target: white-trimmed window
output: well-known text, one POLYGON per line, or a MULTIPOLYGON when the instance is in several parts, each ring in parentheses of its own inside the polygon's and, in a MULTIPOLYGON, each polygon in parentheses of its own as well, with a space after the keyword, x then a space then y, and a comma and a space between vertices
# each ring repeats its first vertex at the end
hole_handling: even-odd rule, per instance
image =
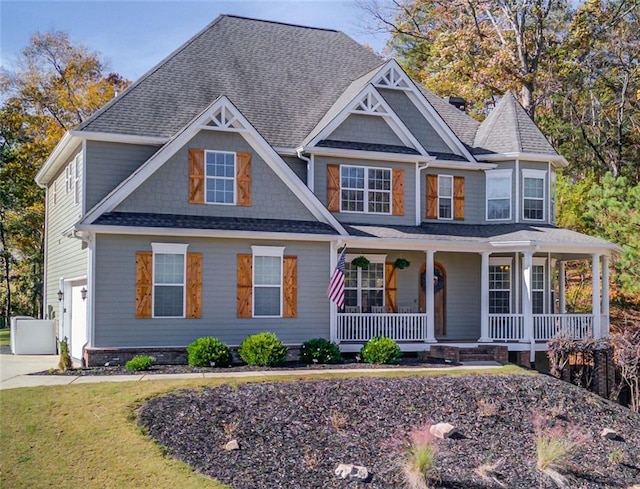
POLYGON ((447 175, 438 175, 438 219, 448 220, 453 219, 453 176, 447 175))
POLYGON ((364 256, 370 261, 368 267, 357 267, 352 264, 353 260, 361 255, 346 255, 345 268, 345 307, 357 307, 359 312, 371 312, 373 307, 384 307, 385 262, 386 255, 368 255, 364 256))
POLYGON ((152 309, 154 318, 181 318, 185 317, 186 256, 188 244, 164 243, 151 243, 153 254, 153 290, 152 309))
POLYGON ((550 223, 556 225, 556 217, 557 211, 556 207, 557 195, 557 175, 555 171, 551 171, 550 176, 550 202, 549 206, 550 210, 550 223))
POLYGON ((232 205, 236 203, 236 197, 235 193, 236 183, 236 153, 232 152, 214 151, 205 151, 205 165, 206 185, 205 200, 207 203, 224 204, 228 204, 232 205))
POLYGON ((489 314, 509 314, 511 310, 511 288, 512 258, 490 258, 489 269, 489 314))
POLYGON ((505 170, 490 170, 486 172, 487 219, 488 220, 511 220, 512 184, 512 170, 507 169, 505 170))
POLYGON ((57 180, 54 180, 52 188, 52 201, 53 205, 56 205, 57 203, 57 180))
POLYGON ((253 264, 253 317, 282 317, 283 261, 284 247, 258 246, 252 246, 253 264))
POLYGON ((70 193, 72 189, 72 165, 74 164, 75 160, 74 158, 66 167, 65 170, 65 186, 66 194, 70 193))
POLYGON ((391 194, 392 190, 391 179, 391 170, 386 168, 362 167, 345 165, 341 165, 341 212, 355 212, 387 214, 391 213, 391 194))
POLYGON ((545 183, 546 171, 540 170, 528 170, 526 169, 522 171, 523 177, 523 219, 530 220, 543 221, 545 218, 545 183))
POLYGON ((546 281, 545 274, 545 264, 546 260, 543 258, 534 258, 532 268, 532 280, 531 284, 532 296, 532 314, 545 314, 545 285, 546 281))
POLYGON ((80 191, 81 187, 79 183, 80 177, 80 172, 82 161, 82 153, 80 153, 74 158, 73 179, 72 183, 74 192, 74 203, 75 205, 79 204, 80 200, 80 191))

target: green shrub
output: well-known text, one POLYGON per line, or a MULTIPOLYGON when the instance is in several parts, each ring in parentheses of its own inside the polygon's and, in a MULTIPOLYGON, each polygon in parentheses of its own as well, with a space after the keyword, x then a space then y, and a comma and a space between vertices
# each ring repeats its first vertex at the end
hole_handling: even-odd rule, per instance
POLYGON ((378 336, 369 340, 362 348, 360 353, 364 362, 375 364, 386 364, 398 362, 402 354, 400 348, 394 340, 390 338, 382 336, 378 336))
POLYGON ((187 347, 188 365, 196 367, 208 367, 213 366, 226 367, 230 365, 232 360, 232 355, 227 345, 215 337, 203 337, 195 340, 187 347))
POLYGON ((69 349, 68 338, 64 337, 59 343, 59 358, 58 369, 64 371, 69 370, 72 366, 72 361, 70 355, 69 349))
POLYGON ((275 366, 283 364, 287 360, 288 350, 274 333, 266 332, 262 332, 248 337, 240 344, 239 353, 241 359, 249 365, 264 366, 275 366))
POLYGON ((338 346, 326 339, 322 338, 315 338, 307 341, 301 345, 300 354, 301 361, 307 364, 319 363, 322 364, 331 364, 340 362, 341 356, 338 346))
POLYGON ((149 355, 136 355, 130 360, 125 364, 125 369, 131 372, 149 370, 153 364, 155 358, 149 355))

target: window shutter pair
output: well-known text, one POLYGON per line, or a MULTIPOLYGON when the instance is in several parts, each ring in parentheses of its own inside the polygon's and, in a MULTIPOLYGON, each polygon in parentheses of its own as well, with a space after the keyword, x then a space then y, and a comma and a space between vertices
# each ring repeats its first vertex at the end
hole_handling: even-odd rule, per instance
MULTIPOLYGON (((252 295, 253 291, 252 276, 252 264, 253 262, 251 254, 239 254, 237 258, 237 317, 242 318, 252 318, 252 295)), ((297 317, 297 256, 283 256, 283 309, 282 314, 284 318, 290 318, 297 317)))
MULTIPOLYGON (((438 219, 438 175, 427 175, 426 217, 428 219, 438 219)), ((464 186, 464 177, 458 176, 454 176, 453 201, 453 212, 455 220, 464 220, 464 197, 465 193, 464 186)))
MULTIPOLYGON (((189 149, 189 202, 196 204, 205 204, 205 152, 201 149, 189 149)), ((239 153, 236 153, 236 205, 241 206, 251 206, 251 153, 239 153)))
MULTIPOLYGON (((152 257, 152 252, 136 252, 136 286, 135 317, 141 319, 152 317, 153 270, 152 257)), ((186 280, 186 304, 185 317, 190 319, 202 317, 202 253, 187 253, 186 280)))
MULTIPOLYGON (((330 212, 340 212, 340 165, 327 165, 327 207, 330 212)), ((405 169, 392 169, 392 214, 399 216, 404 215, 404 185, 405 169)))

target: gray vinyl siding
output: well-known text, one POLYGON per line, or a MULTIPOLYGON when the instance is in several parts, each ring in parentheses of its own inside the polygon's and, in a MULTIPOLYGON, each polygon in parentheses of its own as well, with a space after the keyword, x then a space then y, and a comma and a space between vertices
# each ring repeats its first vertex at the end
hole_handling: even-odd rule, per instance
POLYGON ((315 220, 312 214, 297 197, 239 134, 217 132, 205 130, 200 132, 156 171, 114 210, 122 212, 144 212, 248 218, 283 218, 295 220, 315 220), (199 149, 252 153, 251 171, 252 175, 251 191, 252 205, 248 207, 229 205, 203 204, 190 204, 188 200, 189 170, 188 157, 188 149, 199 149))
POLYGON ((383 118, 369 115, 352 114, 344 121, 326 138, 331 140, 377 144, 399 145, 404 146, 404 144, 389 126, 383 118))
POLYGON ((287 156, 282 158, 288 166, 289 166, 305 185, 307 184, 307 162, 296 157, 291 157, 287 156))
POLYGON ((66 168, 80 151, 80 147, 76 152, 66 163, 61 170, 49 184, 47 195, 47 217, 45 243, 45 248, 47 268, 45 289, 45 313, 51 305, 56 312, 59 304, 57 296, 59 288, 59 279, 87 276, 87 251, 82 249, 82 240, 65 235, 73 225, 80 219, 82 211, 82 186, 85 158, 80 159, 78 182, 80 187, 79 202, 74 203, 74 189, 67 193, 65 182, 65 174, 66 168), (54 204, 54 187, 57 189, 54 204))
POLYGON ((454 152, 440 136, 431 124, 426 120, 422 114, 409 98, 405 92, 400 90, 382 89, 378 89, 395 113, 416 138, 427 152, 431 151, 438 152, 450 153, 454 152))
POLYGON ((520 207, 519 211, 520 213, 520 219, 522 222, 542 224, 549 223, 550 196, 549 193, 549 164, 546 162, 532 162, 520 161, 519 165, 520 167, 520 177, 517 183, 520 187, 519 191, 520 207), (544 185, 545 191, 544 214, 544 221, 532 220, 525 219, 523 207, 524 203, 523 199, 524 193, 524 177, 523 170, 530 170, 545 171, 545 180, 544 185))
POLYGON ((159 146, 139 145, 97 141, 86 141, 85 159, 87 167, 86 174, 86 208, 91 209, 119 184, 129 176, 158 150, 159 146))
POLYGON ((315 194, 323 204, 327 205, 327 165, 331 164, 386 168, 391 169, 400 168, 405 170, 404 194, 404 216, 395 216, 391 214, 380 214, 349 212, 334 212, 333 214, 340 222, 360 224, 411 225, 415 225, 415 174, 416 168, 415 164, 409 163, 390 162, 343 158, 327 157, 316 156, 314 168, 315 182, 315 194))
POLYGON ((428 222, 438 222, 468 224, 484 224, 486 212, 485 207, 485 184, 486 176, 484 172, 480 171, 470 171, 434 168, 421 171, 420 187, 421 189, 421 220, 428 222), (462 176, 465 180, 465 207, 464 220, 446 220, 426 219, 427 195, 427 175, 439 175, 462 176))
POLYGON ((263 331, 274 331, 286 344, 298 344, 315 337, 329 338, 329 302, 326 295, 326 288, 330 274, 329 247, 328 243, 299 243, 285 241, 202 239, 192 238, 186 239, 97 235, 96 274, 99 279, 96 285, 95 304, 95 347, 153 346, 185 346, 198 337, 214 336, 231 345, 238 345, 246 336, 263 331), (202 252, 202 319, 135 319, 135 259, 137 251, 151 251, 151 242, 166 242, 189 243, 188 252, 202 252), (284 255, 297 256, 298 274, 297 318, 255 318, 243 319, 237 318, 237 255, 241 253, 251 254, 251 245, 272 246, 285 246, 284 255))

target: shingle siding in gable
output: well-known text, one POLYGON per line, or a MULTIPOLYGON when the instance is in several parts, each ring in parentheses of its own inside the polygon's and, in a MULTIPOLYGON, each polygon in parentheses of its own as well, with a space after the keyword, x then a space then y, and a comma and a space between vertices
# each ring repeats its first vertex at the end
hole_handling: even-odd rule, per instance
POLYGON ((404 144, 392 130, 382 117, 360 115, 358 114, 352 114, 325 139, 340 141, 391 145, 400 146, 404 146, 404 144))
POLYGON ((282 218, 297 220, 316 220, 310 212, 298 198, 253 150, 241 135, 211 131, 202 131, 165 163, 114 210, 121 212, 136 212, 167 213, 189 215, 210 215, 230 217, 271 218, 275 219, 282 218), (188 148, 252 153, 252 205, 248 207, 208 204, 204 205, 190 204, 188 200, 188 152, 188 148))

